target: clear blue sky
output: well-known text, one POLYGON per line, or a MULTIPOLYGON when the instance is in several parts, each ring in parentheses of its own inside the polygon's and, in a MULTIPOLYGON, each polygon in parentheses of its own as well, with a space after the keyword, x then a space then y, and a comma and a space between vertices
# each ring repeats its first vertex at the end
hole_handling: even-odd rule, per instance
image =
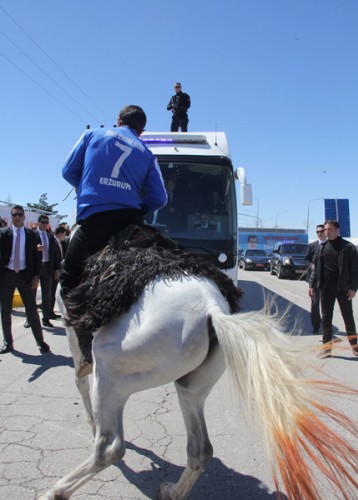
POLYGON ((68 153, 88 124, 93 126, 114 124, 120 108, 127 104, 138 104, 144 108, 148 117, 147 130, 169 130, 170 114, 166 109, 175 81, 180 81, 192 100, 189 131, 223 130, 227 133, 234 164, 245 167, 248 180, 253 186, 254 206, 238 208, 252 217, 240 216, 239 226, 255 225, 257 212, 265 225, 305 229, 308 209, 310 205, 310 237, 314 237, 314 226, 324 219, 323 198, 350 198, 352 236, 358 237, 358 101, 358 0, 244 0, 201 1, 139 0, 135 2, 78 0, 47 1, 41 0, 0 0, 1 169, 0 200, 19 203, 38 202, 41 193, 48 193, 48 203, 58 203, 59 213, 73 214, 73 197, 62 203, 71 187, 61 178, 61 167, 68 153))

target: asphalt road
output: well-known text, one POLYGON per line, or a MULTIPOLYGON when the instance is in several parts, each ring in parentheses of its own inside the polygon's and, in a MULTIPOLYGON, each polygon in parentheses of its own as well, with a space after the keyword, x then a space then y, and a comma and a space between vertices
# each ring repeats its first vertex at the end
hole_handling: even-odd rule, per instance
MULTIPOLYGON (((90 454, 92 437, 73 379, 73 367, 62 321, 53 321, 57 328, 45 330, 45 340, 51 345, 52 353, 43 356, 39 353, 30 331, 23 328, 24 308, 17 308, 13 315, 13 329, 16 351, 0 357, 0 500, 36 499, 90 454)), ((136 499, 154 498, 161 481, 177 481, 186 460, 186 436, 173 384, 136 394, 129 400, 125 412, 125 434, 127 450, 124 460, 102 472, 73 495, 74 499, 136 499)), ((214 457, 189 496, 191 500, 243 499, 264 500, 275 498, 275 490, 260 438, 236 403, 225 373, 208 398, 206 413, 209 432, 214 448, 214 457)), ((265 297, 274 300, 279 315, 286 311, 285 330, 289 333, 301 333, 294 340, 303 350, 303 358, 315 367, 319 367, 334 379, 357 387, 358 357, 353 357, 343 333, 343 323, 337 308, 334 318, 338 338, 344 339, 336 347, 331 358, 321 361, 315 359, 322 338, 310 334, 309 303, 306 282, 279 280, 267 272, 239 270, 239 283, 245 291, 242 309, 261 309, 265 297)), ((352 417, 357 415, 357 401, 342 399, 334 403, 352 417)), ((355 317, 358 321, 358 298, 354 300, 355 317)), ((327 490, 323 498, 338 498, 327 490)))

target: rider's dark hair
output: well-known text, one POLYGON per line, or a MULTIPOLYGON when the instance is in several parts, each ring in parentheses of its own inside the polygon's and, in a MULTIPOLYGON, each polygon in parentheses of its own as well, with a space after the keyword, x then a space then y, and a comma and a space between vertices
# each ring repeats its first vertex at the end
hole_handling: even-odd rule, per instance
POLYGON ((123 125, 127 126, 135 130, 138 135, 144 130, 146 123, 146 115, 142 108, 138 106, 134 105, 128 105, 121 109, 119 116, 121 120, 123 125))

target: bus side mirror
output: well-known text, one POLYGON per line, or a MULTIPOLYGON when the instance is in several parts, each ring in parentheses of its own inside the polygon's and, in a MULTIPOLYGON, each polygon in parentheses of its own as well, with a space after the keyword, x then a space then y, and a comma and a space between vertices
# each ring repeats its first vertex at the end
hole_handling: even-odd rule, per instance
POLYGON ((238 167, 235 171, 235 175, 236 179, 238 179, 240 183, 240 190, 241 204, 244 205, 251 205, 253 204, 252 191, 252 185, 247 183, 246 178, 246 173, 244 168, 242 167, 238 167))
POLYGON ((250 184, 241 184, 240 187, 240 193, 241 205, 251 205, 253 204, 252 191, 252 185, 250 184))

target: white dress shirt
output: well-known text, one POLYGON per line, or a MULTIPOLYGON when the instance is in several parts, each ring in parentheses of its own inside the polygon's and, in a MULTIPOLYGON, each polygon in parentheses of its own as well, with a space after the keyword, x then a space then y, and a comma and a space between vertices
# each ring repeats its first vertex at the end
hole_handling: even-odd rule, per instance
POLYGON ((15 247, 17 238, 19 233, 20 233, 20 270, 24 270, 26 267, 25 248, 26 234, 23 225, 21 228, 17 228, 13 225, 13 235, 12 250, 11 257, 9 263, 7 267, 12 270, 14 270, 15 247))

